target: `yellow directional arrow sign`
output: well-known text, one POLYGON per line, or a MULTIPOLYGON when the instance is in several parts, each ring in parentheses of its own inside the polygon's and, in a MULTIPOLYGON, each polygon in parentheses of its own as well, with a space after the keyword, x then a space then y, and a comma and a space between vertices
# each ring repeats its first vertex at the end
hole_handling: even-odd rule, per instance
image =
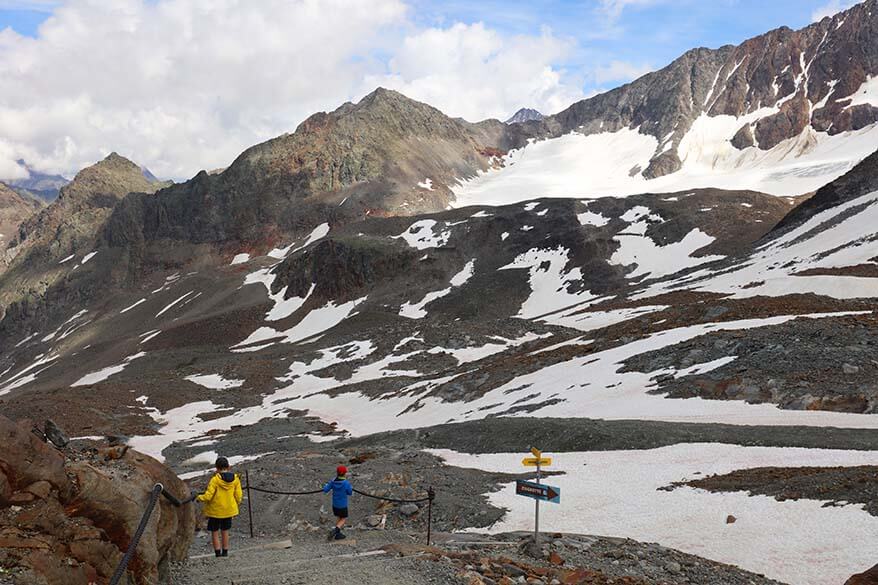
POLYGON ((534 447, 533 446, 530 450, 533 455, 535 458, 539 458, 542 456, 542 452, 538 449, 534 447))
POLYGON ((552 466, 552 459, 548 457, 535 457, 533 458, 525 458, 521 461, 524 466, 541 467, 552 466))

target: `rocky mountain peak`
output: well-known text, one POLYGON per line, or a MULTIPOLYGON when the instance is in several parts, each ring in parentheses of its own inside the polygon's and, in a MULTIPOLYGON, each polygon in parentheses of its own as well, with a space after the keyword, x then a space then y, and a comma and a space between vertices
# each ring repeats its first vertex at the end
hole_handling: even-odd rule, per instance
POLYGON ((132 192, 153 193, 165 184, 150 182, 143 174, 139 165, 114 152, 101 161, 80 171, 70 183, 61 188, 58 198, 46 208, 22 221, 13 237, 3 241, 0 256, 0 305, 6 306, 33 292, 39 294, 63 275, 66 265, 61 260, 91 253, 96 243, 98 231, 121 198, 132 192), (7 279, 17 282, 13 288, 2 288, 7 279))
POLYGON ((543 119, 544 115, 535 109, 529 108, 522 108, 505 121, 506 124, 510 124, 521 123, 531 121, 538 121, 543 119))
POLYGON ((145 176, 140 166, 115 152, 112 152, 101 161, 80 171, 69 184, 62 188, 59 194, 59 201, 71 201, 86 198, 101 206, 113 206, 111 202, 105 198, 110 197, 117 200, 131 192, 153 192, 159 187, 145 176), (96 197, 102 201, 96 201, 96 197))

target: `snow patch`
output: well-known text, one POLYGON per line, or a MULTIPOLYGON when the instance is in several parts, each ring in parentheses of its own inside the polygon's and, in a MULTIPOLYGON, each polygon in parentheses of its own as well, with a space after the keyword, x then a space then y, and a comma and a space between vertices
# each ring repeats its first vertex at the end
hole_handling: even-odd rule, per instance
POLYGON ((190 375, 184 379, 206 388, 222 390, 240 387, 245 383, 245 380, 227 379, 218 374, 205 374, 201 375, 190 375))
POLYGON ((93 373, 84 376, 72 384, 73 387, 80 386, 84 386, 96 384, 109 378, 109 377, 122 371, 133 361, 146 355, 146 352, 140 352, 128 357, 120 364, 108 367, 93 373))

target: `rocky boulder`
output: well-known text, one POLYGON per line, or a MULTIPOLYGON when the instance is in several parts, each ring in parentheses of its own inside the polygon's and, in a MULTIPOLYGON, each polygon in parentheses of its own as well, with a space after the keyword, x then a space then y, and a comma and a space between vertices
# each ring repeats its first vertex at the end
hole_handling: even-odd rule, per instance
POLYGON ((874 585, 878 584, 878 565, 876 565, 864 572, 854 575, 846 581, 845 585, 874 585))
MULTIPOLYGON (((59 451, 31 431, 32 425, 28 420, 16 423, 0 416, 0 527, 0 565, 14 575, 16 583, 39 585, 83 585, 108 581, 127 547, 145 509, 153 486, 159 482, 171 493, 181 499, 188 495, 188 489, 168 468, 154 459, 133 450, 117 447, 59 451)), ((185 558, 194 533, 195 521, 192 505, 177 507, 161 497, 128 569, 128 583, 140 585, 162 582, 166 575, 168 562, 185 558)))

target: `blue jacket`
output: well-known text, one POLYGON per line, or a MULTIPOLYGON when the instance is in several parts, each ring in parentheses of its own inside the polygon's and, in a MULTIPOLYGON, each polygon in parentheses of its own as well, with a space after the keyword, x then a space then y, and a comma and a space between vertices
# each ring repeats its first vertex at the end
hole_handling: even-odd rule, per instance
POLYGON ((336 479, 326 483, 322 491, 327 494, 331 489, 332 493, 332 506, 335 508, 348 508, 348 496, 353 495, 353 488, 351 483, 347 479, 336 478, 336 479))

